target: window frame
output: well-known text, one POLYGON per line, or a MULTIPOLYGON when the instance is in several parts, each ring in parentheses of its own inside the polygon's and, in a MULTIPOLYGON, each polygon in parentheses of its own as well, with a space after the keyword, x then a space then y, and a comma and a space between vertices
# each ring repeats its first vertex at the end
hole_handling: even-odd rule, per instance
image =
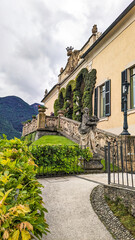
POLYGON ((105 83, 101 85, 100 84, 99 91, 99 104, 100 102, 99 107, 99 118, 105 118, 106 117, 105 112, 105 83), (103 100, 102 99, 103 103, 103 109, 102 110, 103 114, 101 114, 101 93, 103 95, 104 92, 104 98, 102 98, 103 100), (103 88, 104 86, 104 91, 102 90, 101 92, 101 88, 103 88), (102 116, 101 117, 101 115, 102 115, 102 116))
POLYGON ((97 114, 96 116, 100 119, 104 119, 110 116, 111 114, 111 79, 107 79, 105 80, 99 85, 95 88, 96 95, 94 95, 94 113, 95 115, 95 111, 97 114), (101 89, 104 85, 105 87, 105 91, 104 95, 105 93, 104 104, 104 116, 101 116, 101 89), (109 87, 107 91, 107 82, 109 82, 109 87), (106 101, 107 99, 107 94, 108 96, 108 101, 106 101), (96 102, 96 107, 95 105, 96 102), (96 111, 95 110, 96 108, 96 111))
MULTIPOLYGON (((130 88, 130 92, 129 90, 130 95, 130 109, 135 109, 135 105, 134 107, 132 106, 133 104, 131 101, 132 101, 131 98, 132 94, 131 96, 131 89, 133 91, 131 88, 131 79, 134 75, 135 77, 135 73, 133 74, 131 74, 131 70, 134 69, 135 69, 135 65, 133 66, 129 69, 129 76, 130 88)), ((135 93, 134 92, 134 94, 135 94, 135 93)), ((134 97, 133 96, 133 98, 134 98, 134 97)))

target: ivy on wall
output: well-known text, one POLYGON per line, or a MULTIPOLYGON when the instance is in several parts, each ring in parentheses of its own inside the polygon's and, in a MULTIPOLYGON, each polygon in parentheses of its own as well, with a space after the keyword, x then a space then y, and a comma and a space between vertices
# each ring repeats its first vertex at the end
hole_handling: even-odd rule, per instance
POLYGON ((58 112, 60 109, 59 100, 57 98, 54 103, 54 116, 58 116, 58 112))
POLYGON ((64 106, 65 92, 65 88, 62 88, 59 93, 58 97, 59 98, 55 100, 54 105, 54 115, 57 116, 58 116, 58 112, 61 108, 62 110, 64 106))
POLYGON ((63 109, 65 110, 65 117, 70 118, 77 121, 81 121, 82 119, 82 111, 84 107, 88 107, 90 112, 90 114, 91 116, 93 112, 92 105, 92 99, 93 91, 95 86, 96 80, 96 69, 91 69, 93 70, 89 73, 87 69, 85 68, 80 71, 75 80, 72 80, 67 84, 66 89, 62 88, 59 93, 58 99, 55 100, 54 107, 54 115, 57 116, 58 114, 58 110, 63 109))
POLYGON ((73 91, 75 88, 75 82, 76 81, 72 80, 67 84, 66 88, 65 97, 64 105, 65 113, 65 117, 72 119, 73 111, 73 91))
POLYGON ((76 84, 74 91, 73 98, 73 119, 77 121, 81 121, 82 117, 82 110, 83 106, 82 99, 84 91, 85 83, 84 79, 87 78, 88 72, 89 71, 85 68, 81 70, 77 76, 75 80, 76 84))
POLYGON ((83 104, 83 108, 86 107, 88 107, 90 115, 91 116, 93 112, 92 105, 92 99, 93 91, 95 86, 96 80, 96 69, 91 69, 93 70, 89 73, 88 74, 86 78, 85 79, 85 85, 84 92, 82 100, 83 104))

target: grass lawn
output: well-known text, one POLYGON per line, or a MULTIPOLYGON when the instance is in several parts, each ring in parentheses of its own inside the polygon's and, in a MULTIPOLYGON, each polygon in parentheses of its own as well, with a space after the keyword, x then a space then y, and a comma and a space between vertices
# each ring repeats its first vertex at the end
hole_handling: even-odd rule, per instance
POLYGON ((47 135, 45 136, 44 136, 33 142, 32 145, 75 145, 77 144, 72 141, 66 138, 67 137, 52 135, 47 135))

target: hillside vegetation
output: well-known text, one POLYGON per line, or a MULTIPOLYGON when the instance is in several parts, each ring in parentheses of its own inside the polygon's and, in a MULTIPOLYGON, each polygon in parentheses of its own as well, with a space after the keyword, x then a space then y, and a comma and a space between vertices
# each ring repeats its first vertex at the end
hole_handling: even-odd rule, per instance
POLYGON ((11 139, 15 137, 19 138, 21 137, 22 127, 22 122, 23 122, 29 119, 32 119, 32 115, 36 115, 38 114, 38 110, 37 105, 39 104, 34 104, 30 105, 24 101, 20 98, 15 96, 7 96, 9 97, 4 97, 0 98, 0 136, 4 135, 3 134, 7 135, 7 139, 11 139))

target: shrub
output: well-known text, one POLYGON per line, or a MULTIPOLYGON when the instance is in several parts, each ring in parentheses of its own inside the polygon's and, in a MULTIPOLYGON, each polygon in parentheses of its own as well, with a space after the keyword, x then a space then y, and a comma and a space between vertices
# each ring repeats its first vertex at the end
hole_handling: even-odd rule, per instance
POLYGON ((32 239, 35 235, 38 239, 42 239, 42 234, 46 234, 48 230, 48 226, 44 218, 44 215, 47 210, 43 207, 42 203, 41 190, 42 185, 36 180, 35 175, 36 170, 34 170, 36 166, 33 160, 33 156, 31 154, 28 150, 27 146, 19 139, 9 140, 5 139, 1 139, 0 142, 0 205, 0 239, 19 240, 27 240, 32 239))
POLYGON ((50 145, 47 145, 43 146, 33 146, 31 147, 31 151, 35 159, 35 163, 39 165, 40 169, 39 168, 38 174, 43 174, 50 173, 48 174, 60 172, 65 173, 81 172, 83 170, 82 169, 79 164, 79 160, 78 159, 80 156, 85 159, 89 161, 92 156, 92 154, 89 150, 89 148, 83 149, 81 149, 78 145, 70 146, 58 145, 54 146, 50 145))

